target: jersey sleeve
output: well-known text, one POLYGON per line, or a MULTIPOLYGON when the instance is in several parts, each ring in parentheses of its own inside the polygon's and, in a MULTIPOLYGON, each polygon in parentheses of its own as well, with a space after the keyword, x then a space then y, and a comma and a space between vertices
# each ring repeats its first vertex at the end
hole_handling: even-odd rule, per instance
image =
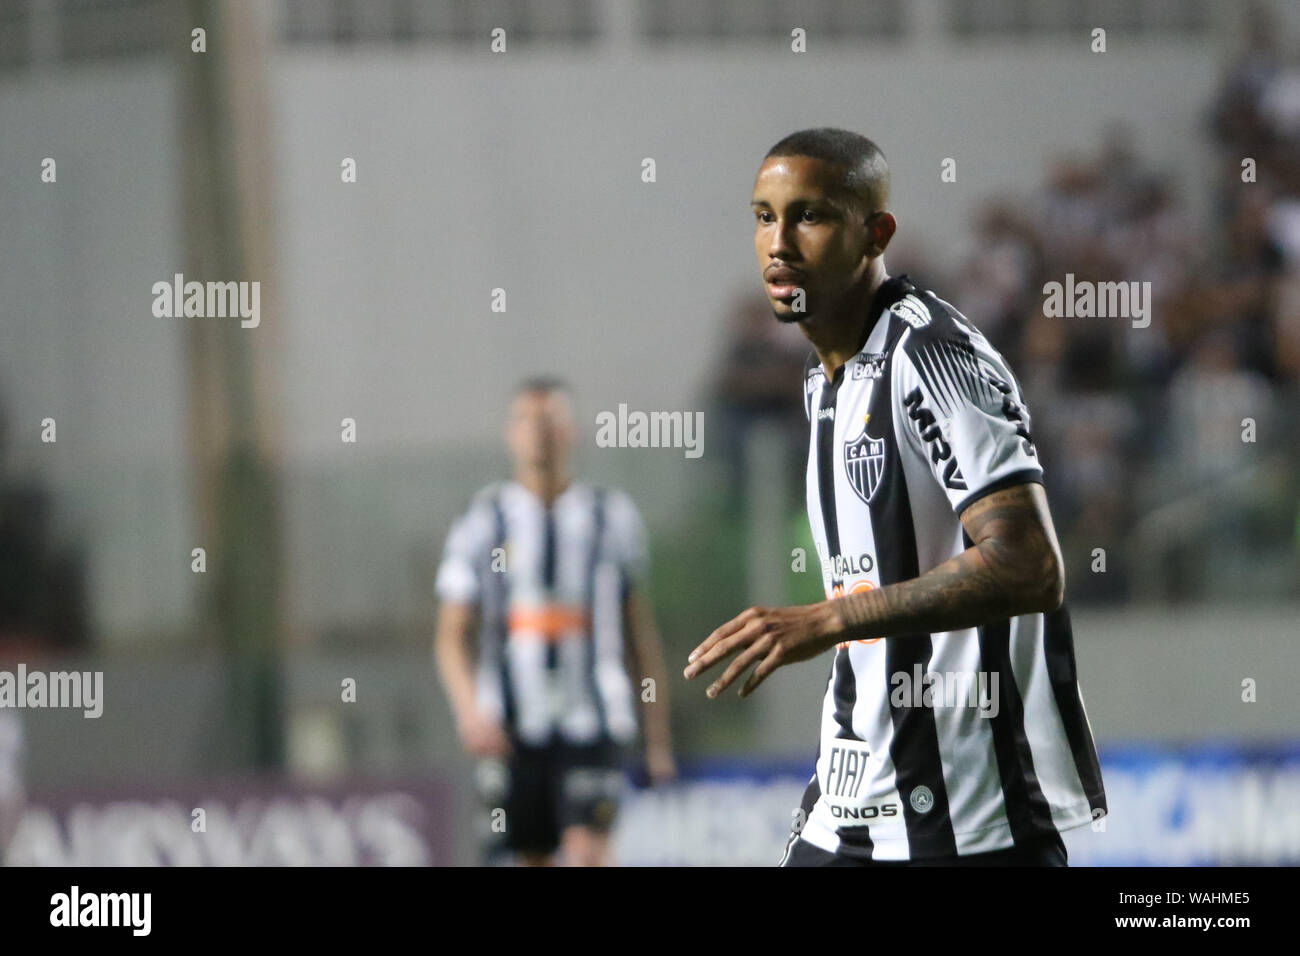
POLYGON ((648 535, 640 513, 630 497, 621 491, 611 491, 609 495, 607 515, 608 524, 606 541, 609 552, 621 569, 625 579, 629 584, 641 586, 647 583, 649 574, 649 560, 648 535))
POLYGON ((893 385, 894 416, 911 453, 921 455, 958 515, 973 502, 994 491, 1020 483, 1042 481, 1042 470, 1030 432, 1030 418, 1015 380, 1002 358, 983 342, 953 334, 938 336, 922 336, 897 349, 893 385))
POLYGON ((477 503, 454 522, 447 536, 441 561, 435 580, 435 590, 440 600, 461 603, 479 603, 482 592, 482 576, 489 562, 492 543, 492 520, 487 508, 477 503))

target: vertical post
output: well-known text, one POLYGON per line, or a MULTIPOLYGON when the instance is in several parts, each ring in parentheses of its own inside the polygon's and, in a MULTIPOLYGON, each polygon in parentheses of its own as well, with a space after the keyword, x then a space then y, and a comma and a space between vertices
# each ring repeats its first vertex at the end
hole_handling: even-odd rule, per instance
POLYGON ((260 282, 260 324, 244 328, 239 317, 184 318, 189 379, 189 431, 199 540, 209 556, 198 615, 202 638, 221 647, 226 657, 228 684, 225 720, 212 758, 227 769, 275 770, 285 761, 280 657, 283 581, 274 419, 269 410, 277 319, 271 257, 269 126, 266 98, 265 35, 249 0, 189 0, 175 7, 180 86, 179 98, 186 281, 260 282), (206 32, 206 52, 191 51, 191 31, 201 26, 206 32))

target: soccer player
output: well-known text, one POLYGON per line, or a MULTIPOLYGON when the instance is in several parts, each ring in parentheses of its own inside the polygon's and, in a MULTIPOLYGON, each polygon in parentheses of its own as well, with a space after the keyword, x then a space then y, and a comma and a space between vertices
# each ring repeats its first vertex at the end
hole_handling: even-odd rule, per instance
POLYGON ((752 607, 718 628, 689 655, 688 680, 731 658, 706 692, 714 698, 753 667, 739 691, 747 697, 778 667, 834 650, 821 718, 819 755, 781 865, 1067 865, 1061 831, 1089 823, 1107 811, 1098 762, 1078 685, 1061 561, 1021 388, 1001 357, 955 307, 902 276, 887 275, 883 255, 897 227, 889 203, 889 169, 877 146, 856 133, 828 128, 797 132, 772 147, 759 169, 752 194, 756 254, 770 305, 778 321, 798 323, 813 346, 805 376, 805 409, 811 424, 806 500, 828 600, 803 607, 752 607))
POLYGON ((608 861, 608 836, 620 796, 624 753, 636 737, 643 678, 654 679, 654 698, 642 706, 648 774, 655 783, 674 777, 662 651, 645 590, 648 559, 645 530, 637 509, 625 493, 574 481, 568 466, 577 431, 568 388, 559 380, 540 378, 523 383, 511 402, 505 438, 514 463, 514 480, 492 484, 480 491, 449 533, 435 586, 441 601, 435 644, 436 657, 464 748, 480 759, 480 789, 490 809, 506 811, 494 829, 491 860, 512 852, 523 865, 550 865, 558 848, 569 865, 605 865, 608 861), (477 663, 469 647, 477 632, 477 663))

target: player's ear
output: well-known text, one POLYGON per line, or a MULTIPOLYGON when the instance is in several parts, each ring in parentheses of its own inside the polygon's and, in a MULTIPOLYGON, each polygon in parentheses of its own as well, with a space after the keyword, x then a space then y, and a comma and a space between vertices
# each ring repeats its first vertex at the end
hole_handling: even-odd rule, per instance
POLYGON ((881 210, 868 217, 865 224, 866 232, 866 245, 865 254, 870 258, 876 258, 883 254, 897 228, 896 220, 890 212, 881 210))

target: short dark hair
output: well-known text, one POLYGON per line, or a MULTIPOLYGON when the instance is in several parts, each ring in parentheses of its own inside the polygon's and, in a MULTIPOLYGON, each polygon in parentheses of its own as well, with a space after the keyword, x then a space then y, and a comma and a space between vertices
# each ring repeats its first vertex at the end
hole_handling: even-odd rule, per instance
POLYGON ((572 389, 566 380, 554 375, 536 375, 525 379, 518 384, 512 393, 512 397, 517 397, 524 394, 538 393, 547 394, 558 392, 572 397, 572 389))
POLYGON ((803 156, 821 160, 840 167, 843 188, 858 199, 864 216, 886 209, 889 200, 890 182, 889 168, 883 153, 873 141, 857 133, 839 128, 823 127, 802 130, 785 137, 770 149, 765 158, 793 156, 803 156))

